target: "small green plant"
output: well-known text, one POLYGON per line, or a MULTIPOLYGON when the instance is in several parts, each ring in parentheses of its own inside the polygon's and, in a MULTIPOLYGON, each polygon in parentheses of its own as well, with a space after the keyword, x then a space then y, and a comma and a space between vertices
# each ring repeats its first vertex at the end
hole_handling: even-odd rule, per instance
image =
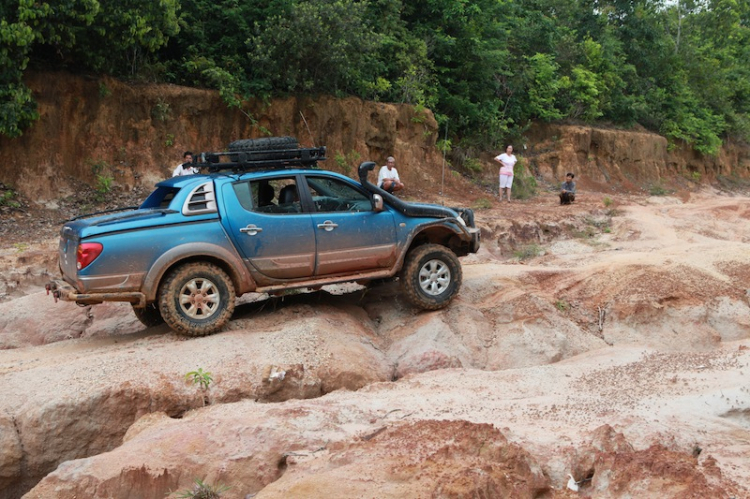
POLYGON ((612 231, 611 227, 608 226, 603 229, 604 234, 605 233, 611 233, 612 231))
POLYGON ((18 208, 21 206, 20 203, 14 200, 15 195, 14 191, 9 189, 3 193, 0 197, 0 206, 6 206, 12 208, 18 208))
POLYGON ((205 371, 201 368, 199 368, 195 371, 191 371, 186 374, 185 378, 190 381, 195 385, 199 385, 204 391, 207 390, 213 379, 210 372, 205 371))
POLYGON ((167 134, 166 137, 165 142, 165 146, 168 147, 172 147, 174 144, 175 137, 174 134, 167 134))
POLYGON ((568 303, 564 300, 558 300, 555 302, 555 306, 559 312, 567 312, 570 308, 570 304, 568 303))
POLYGON ((94 189, 96 193, 95 198, 97 202, 103 202, 106 198, 107 194, 111 192, 114 179, 113 175, 111 173, 111 167, 105 160, 98 160, 100 161, 91 162, 91 168, 96 180, 95 182, 94 189))
POLYGON ((425 122, 426 119, 425 106, 419 103, 414 106, 415 115, 411 119, 412 122, 421 124, 425 122))
POLYGON ((109 173, 101 173, 96 175, 96 185, 95 189, 97 193, 97 197, 99 201, 103 201, 107 194, 112 191, 112 186, 114 179, 109 173))
POLYGON ((442 153, 446 154, 451 152, 452 148, 452 144, 451 140, 447 139, 441 139, 436 141, 436 148, 442 153))
POLYGON ((488 209, 492 207, 492 204, 490 200, 486 198, 478 198, 474 204, 473 208, 476 209, 488 209))
POLYGON ((261 133, 265 136, 271 136, 274 134, 269 129, 261 125, 258 125, 258 129, 260 133, 261 133))
POLYGON ((377 77, 374 82, 369 82, 365 83, 366 90, 371 97, 371 100, 375 101, 379 101, 382 95, 386 94, 392 87, 391 83, 386 79, 382 77, 377 77))
POLYGON ((99 96, 103 98, 105 98, 111 94, 111 90, 102 82, 100 82, 99 85, 99 96))
POLYGON ((512 197, 516 199, 528 199, 536 196, 538 189, 538 182, 525 165, 523 160, 520 157, 515 167, 515 172, 512 189, 512 197))
POLYGON ((606 208, 610 207, 614 202, 610 197, 606 197, 606 195, 603 199, 603 203, 606 208))
POLYGON ((355 165, 359 162, 361 155, 356 151, 350 151, 348 154, 337 153, 335 157, 335 161, 338 167, 347 175, 351 173, 353 164, 355 165))
POLYGON ((163 122, 167 121, 171 115, 171 109, 169 103, 160 98, 159 98, 156 103, 151 110, 151 115, 153 119, 163 122))
POLYGON ((659 184, 653 184, 649 189, 649 194, 652 196, 664 196, 668 194, 668 190, 659 184))
POLYGON ((467 158, 464 162, 464 166, 470 173, 475 174, 482 172, 482 166, 481 162, 477 159, 473 158, 467 158))
POLYGON ((22 252, 28 249, 28 244, 24 243, 15 243, 14 246, 16 248, 17 252, 22 252))
POLYGON ((200 479, 195 479, 193 486, 191 489, 170 493, 169 496, 178 499, 220 499, 223 493, 230 489, 230 487, 222 484, 212 485, 206 483, 200 479))
POLYGON ((696 171, 692 172, 691 176, 694 182, 700 182, 701 178, 701 174, 699 171, 696 171))
POLYGON ((346 159, 345 155, 341 153, 337 153, 334 159, 337 165, 343 172, 347 172, 348 173, 351 169, 351 168, 346 159))
POLYGON ((513 253, 515 258, 523 261, 541 255, 542 249, 538 245, 534 244, 530 244, 520 248, 513 253))

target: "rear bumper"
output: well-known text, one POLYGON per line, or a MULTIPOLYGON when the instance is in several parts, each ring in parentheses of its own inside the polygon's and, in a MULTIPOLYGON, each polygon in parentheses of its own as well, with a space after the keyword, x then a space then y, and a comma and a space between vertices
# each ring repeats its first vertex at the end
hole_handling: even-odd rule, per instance
POLYGON ((55 300, 69 301, 84 305, 88 305, 99 304, 105 302, 128 302, 137 307, 141 308, 146 306, 146 297, 143 293, 137 292, 105 293, 95 293, 83 294, 79 293, 68 283, 62 280, 53 280, 44 285, 48 295, 51 294, 55 300))
POLYGON ((471 234, 471 238, 470 251, 474 253, 478 252, 481 243, 480 238, 481 240, 481 232, 479 228, 469 228, 469 233, 471 234))

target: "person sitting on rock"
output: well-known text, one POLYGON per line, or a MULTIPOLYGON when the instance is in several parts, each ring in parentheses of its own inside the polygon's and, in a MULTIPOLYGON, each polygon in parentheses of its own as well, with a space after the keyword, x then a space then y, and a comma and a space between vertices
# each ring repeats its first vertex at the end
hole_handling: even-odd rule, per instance
POLYGON ((559 195, 560 199, 560 205, 566 205, 571 204, 575 200, 576 188, 574 180, 574 173, 567 173, 566 178, 561 187, 561 191, 559 195))
POLYGON ((385 190, 391 194, 404 188, 404 184, 400 180, 397 169, 395 167, 395 159, 393 156, 389 156, 386 161, 386 165, 382 166, 379 172, 377 186, 385 190))

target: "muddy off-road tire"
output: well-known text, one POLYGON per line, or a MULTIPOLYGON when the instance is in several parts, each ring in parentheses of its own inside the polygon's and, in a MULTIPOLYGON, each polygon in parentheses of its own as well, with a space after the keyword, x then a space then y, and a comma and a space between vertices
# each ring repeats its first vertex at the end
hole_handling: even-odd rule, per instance
POLYGON ((158 301, 162 317, 169 327, 180 334, 197 337, 212 334, 223 328, 232 316, 235 306, 235 291, 232 281, 224 271, 217 266, 209 263, 190 263, 176 268, 168 274, 160 287, 158 301))
POLYGON ((414 305, 423 309, 434 310, 446 307, 458 293, 462 280, 462 270, 458 258, 450 249, 438 244, 428 244, 417 247, 408 254, 400 278, 402 291, 406 298, 414 305))
POLYGON ((242 139, 231 142, 228 146, 228 151, 233 152, 271 151, 276 150, 291 150, 299 148, 298 141, 293 137, 269 137, 254 139, 242 139))
POLYGON ((165 322, 158 307, 157 303, 150 303, 144 308, 139 308, 133 307, 133 311, 140 322, 147 327, 159 326, 165 322))

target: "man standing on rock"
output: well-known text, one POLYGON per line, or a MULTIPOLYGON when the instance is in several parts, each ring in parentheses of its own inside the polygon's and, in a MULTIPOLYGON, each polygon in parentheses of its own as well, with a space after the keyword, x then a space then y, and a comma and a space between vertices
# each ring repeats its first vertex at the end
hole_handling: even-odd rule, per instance
POLYGON ((398 191, 404 188, 404 184, 400 180, 398 173, 395 167, 395 157, 389 156, 386 161, 386 165, 382 166, 379 172, 377 186, 391 193, 398 191))
POLYGON ((183 162, 177 165, 172 174, 173 177, 178 176, 191 175, 199 173, 199 169, 190 165, 193 161, 193 153, 190 151, 185 151, 183 155, 183 162))

